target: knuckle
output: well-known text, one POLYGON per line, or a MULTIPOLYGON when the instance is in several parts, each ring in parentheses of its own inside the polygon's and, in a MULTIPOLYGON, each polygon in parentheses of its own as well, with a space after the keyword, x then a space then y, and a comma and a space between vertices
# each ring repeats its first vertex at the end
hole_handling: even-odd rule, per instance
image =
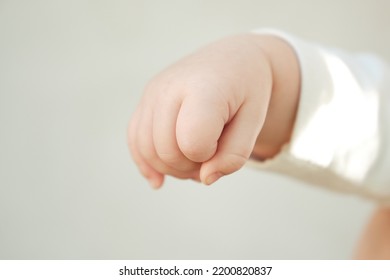
POLYGON ((212 146, 206 146, 206 147, 195 141, 191 141, 187 140, 188 141, 182 141, 180 144, 180 148, 183 154, 190 160, 196 162, 204 162, 211 158, 213 156, 216 149, 216 145, 212 146))
POLYGON ((204 149, 201 148, 201 147, 193 145, 184 145, 182 149, 183 153, 187 156, 186 157, 196 162, 201 162, 206 160, 204 149))

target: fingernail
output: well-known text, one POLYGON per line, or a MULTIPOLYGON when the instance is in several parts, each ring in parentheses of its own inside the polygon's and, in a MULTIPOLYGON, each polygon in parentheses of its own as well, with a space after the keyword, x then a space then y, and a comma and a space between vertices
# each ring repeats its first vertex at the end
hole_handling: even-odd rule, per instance
POLYGON ((210 175, 206 178, 205 183, 206 185, 210 185, 215 182, 224 175, 222 172, 216 172, 210 175))

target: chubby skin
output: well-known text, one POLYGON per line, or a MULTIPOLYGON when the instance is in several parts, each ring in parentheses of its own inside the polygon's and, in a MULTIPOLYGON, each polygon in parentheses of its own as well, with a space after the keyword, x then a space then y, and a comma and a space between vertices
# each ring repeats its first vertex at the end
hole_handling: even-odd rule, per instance
POLYGON ((289 142, 297 108, 300 84, 300 73, 297 59, 291 47, 282 40, 275 37, 255 34, 243 34, 226 38, 209 45, 180 60, 160 73, 149 82, 145 89, 143 97, 130 122, 128 134, 130 151, 140 171, 153 187, 158 188, 163 184, 164 176, 169 175, 179 178, 197 180, 209 185, 222 176, 239 170, 251 155, 257 158, 266 159, 276 154, 284 143, 289 142))
MULTIPOLYGON (((262 160, 272 157, 278 153, 283 145, 290 140, 298 105, 300 88, 300 70, 296 55, 289 45, 282 40, 271 36, 252 34, 241 34, 217 41, 180 60, 157 75, 147 84, 141 101, 131 119, 128 131, 128 144, 132 156, 142 174, 154 188, 162 187, 165 175, 200 181, 207 185, 211 184, 222 176, 235 172, 243 166, 250 156, 262 160)), ((374 215, 361 239, 355 257, 359 259, 390 259, 390 209, 381 207, 374 215)))

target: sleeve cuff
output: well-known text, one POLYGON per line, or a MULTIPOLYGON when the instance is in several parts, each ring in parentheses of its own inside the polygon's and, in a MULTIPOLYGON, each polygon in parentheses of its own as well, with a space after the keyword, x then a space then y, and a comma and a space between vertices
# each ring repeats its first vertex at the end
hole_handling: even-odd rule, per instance
POLYGON ((383 126, 385 116, 381 116, 381 102, 386 98, 389 105, 389 96, 381 96, 380 92, 384 85, 387 77, 387 87, 389 76, 386 66, 377 58, 367 55, 352 55, 336 50, 309 43, 282 32, 270 29, 262 29, 253 32, 260 34, 266 34, 279 37, 289 43, 296 53, 299 61, 301 72, 301 90, 297 116, 291 141, 283 147, 280 153, 273 158, 263 162, 251 160, 251 164, 259 168, 282 173, 310 183, 341 191, 356 193, 390 205, 390 183, 389 172, 385 172, 385 166, 389 167, 390 162, 383 161, 383 153, 389 160, 390 155, 384 144, 385 132, 383 126))

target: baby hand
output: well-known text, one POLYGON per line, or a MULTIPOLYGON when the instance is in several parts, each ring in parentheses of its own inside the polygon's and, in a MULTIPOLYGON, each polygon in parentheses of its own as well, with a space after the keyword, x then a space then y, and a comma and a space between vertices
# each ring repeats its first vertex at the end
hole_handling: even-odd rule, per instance
POLYGON ((250 156, 265 120, 270 100, 273 82, 271 63, 266 53, 257 40, 258 35, 249 34, 230 37, 212 44, 181 60, 169 67, 152 79, 146 87, 143 97, 130 122, 128 133, 130 151, 141 172, 155 188, 162 186, 164 175, 170 175, 178 178, 198 180, 207 185, 211 184, 222 176, 236 171, 241 168, 250 156))

